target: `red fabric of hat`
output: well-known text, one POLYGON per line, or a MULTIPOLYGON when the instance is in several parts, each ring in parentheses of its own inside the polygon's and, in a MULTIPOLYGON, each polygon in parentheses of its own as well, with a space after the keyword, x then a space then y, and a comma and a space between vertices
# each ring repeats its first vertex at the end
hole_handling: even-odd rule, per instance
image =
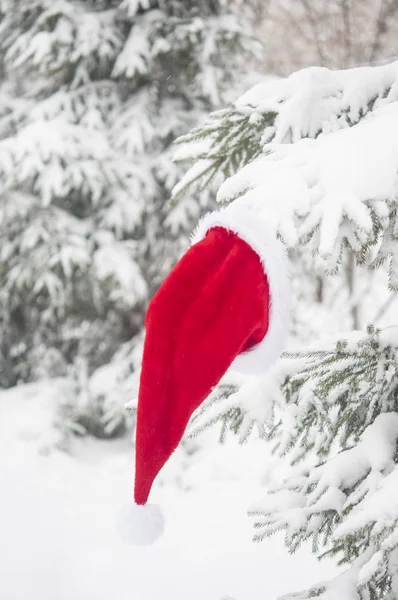
POLYGON ((153 480, 179 443, 191 415, 206 398, 239 353, 260 342, 268 330, 269 288, 259 257, 248 244, 233 233, 223 228, 218 227, 210 230, 202 241, 192 246, 179 262, 151 301, 146 316, 146 333, 141 374, 137 418, 135 500, 138 505, 146 503, 153 480))

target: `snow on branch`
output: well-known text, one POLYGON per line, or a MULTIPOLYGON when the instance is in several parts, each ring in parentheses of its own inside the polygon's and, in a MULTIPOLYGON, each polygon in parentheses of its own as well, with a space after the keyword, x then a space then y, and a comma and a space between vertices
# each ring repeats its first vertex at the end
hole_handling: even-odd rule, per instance
POLYGON ((255 503, 249 511, 254 520, 255 540, 260 541, 280 530, 284 530, 286 544, 293 553, 304 541, 311 541, 314 552, 323 555, 337 555, 342 563, 348 565, 347 572, 330 582, 323 582, 305 592, 286 598, 336 598, 369 600, 382 597, 381 590, 391 590, 391 577, 398 577, 394 550, 398 545, 398 469, 396 465, 398 434, 398 416, 396 410, 396 400, 398 392, 398 345, 395 326, 379 331, 370 326, 365 333, 355 332, 340 340, 325 340, 308 349, 286 354, 270 373, 256 380, 235 382, 235 388, 226 389, 227 376, 218 395, 215 389, 206 411, 200 411, 192 424, 203 428, 210 424, 221 423, 223 433, 231 429, 243 442, 255 427, 274 444, 274 452, 287 458, 290 467, 275 474, 265 498, 255 503))
POLYGON ((241 443, 245 442, 254 429, 262 437, 266 437, 267 431, 274 420, 274 408, 276 404, 283 404, 284 400, 281 388, 292 361, 280 361, 273 369, 263 376, 252 378, 248 378, 236 372, 230 372, 226 374, 207 400, 197 411, 193 417, 189 432, 192 437, 200 434, 206 429, 217 424, 221 424, 220 435, 220 441, 224 441, 228 432, 232 432, 238 436, 241 443))
POLYGON ((397 85, 398 62, 385 66, 336 71, 320 68, 305 69, 286 79, 267 82, 254 88, 232 106, 210 116, 204 126, 179 139, 181 145, 175 160, 195 163, 173 190, 176 197, 200 178, 206 184, 216 172, 222 171, 227 180, 220 187, 217 198, 221 202, 239 201, 261 214, 275 226, 288 248, 309 242, 324 260, 329 271, 335 272, 341 263, 343 248, 348 245, 355 251, 358 262, 375 267, 385 260, 390 260, 390 286, 397 288, 398 226, 396 214, 396 190, 398 183, 398 146, 397 142, 398 118, 397 85))
POLYGON ((114 16, 114 10, 95 13, 88 11, 84 3, 73 4, 64 0, 41 0, 26 7, 26 3, 14 2, 13 10, 8 11, 0 27, 0 42, 6 53, 4 58, 9 69, 29 69, 37 74, 59 73, 75 66, 74 85, 89 82, 94 65, 103 67, 113 63, 122 45, 122 36, 114 16), (42 12, 37 20, 37 8, 42 12))
POLYGON ((287 246, 292 248, 309 239, 332 272, 340 265, 343 245, 349 245, 357 254, 359 262, 374 265, 392 255, 391 274, 396 272, 397 231, 396 212, 396 194, 398 162, 398 145, 395 140, 398 127, 398 103, 392 103, 388 110, 377 111, 355 127, 320 137, 316 140, 303 140, 291 145, 273 145, 271 153, 260 157, 243 168, 224 183, 219 190, 218 199, 224 201, 237 199, 265 216, 276 227, 287 246))
POLYGON ((132 196, 137 196, 142 180, 138 168, 112 149, 105 135, 98 130, 65 123, 61 118, 48 121, 40 121, 30 124, 23 128, 14 136, 0 140, 0 177, 3 190, 30 188, 34 181, 34 190, 40 197, 45 207, 60 198, 64 198, 77 192, 95 205, 106 196, 110 188, 116 189, 121 188, 129 190, 132 196))
MULTIPOLYGON (((181 146, 176 155, 176 160, 190 162, 204 160, 218 161, 226 177, 252 160, 253 154, 244 152, 244 147, 248 145, 256 149, 255 156, 267 152, 268 143, 294 143, 303 138, 313 138, 355 125, 366 115, 373 110, 397 100, 398 61, 381 67, 364 67, 340 71, 334 71, 319 67, 306 68, 285 79, 271 78, 255 86, 228 108, 211 114, 206 123, 176 140, 181 146), (208 149, 191 152, 190 145, 205 139, 208 143, 208 149)), ((182 181, 174 192, 176 196, 183 191, 184 185, 182 181)), ((191 179, 188 171, 186 176, 187 182, 191 179)))

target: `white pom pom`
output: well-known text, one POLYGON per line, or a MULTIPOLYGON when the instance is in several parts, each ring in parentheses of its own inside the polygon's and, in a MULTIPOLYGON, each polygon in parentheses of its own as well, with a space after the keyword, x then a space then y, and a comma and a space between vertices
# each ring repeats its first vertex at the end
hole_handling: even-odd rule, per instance
POLYGON ((140 505, 133 503, 122 506, 117 517, 116 527, 122 539, 127 542, 137 545, 150 545, 156 541, 162 534, 164 529, 164 518, 159 506, 150 504, 140 505))

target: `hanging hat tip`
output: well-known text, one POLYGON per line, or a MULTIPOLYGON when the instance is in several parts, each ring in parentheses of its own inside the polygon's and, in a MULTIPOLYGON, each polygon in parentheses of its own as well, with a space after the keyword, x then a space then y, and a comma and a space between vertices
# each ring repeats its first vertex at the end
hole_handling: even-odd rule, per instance
POLYGON ((156 540, 160 538, 164 530, 164 518, 161 510, 158 505, 150 504, 139 505, 132 502, 123 506, 118 513, 116 523, 116 528, 123 541, 127 543, 139 546, 145 546, 152 545, 156 540))

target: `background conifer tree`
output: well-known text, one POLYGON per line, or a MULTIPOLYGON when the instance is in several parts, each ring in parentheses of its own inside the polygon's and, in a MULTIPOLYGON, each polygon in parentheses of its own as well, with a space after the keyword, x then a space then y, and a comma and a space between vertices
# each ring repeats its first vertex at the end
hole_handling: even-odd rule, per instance
POLYGON ((144 311, 149 298, 177 259, 193 223, 211 200, 211 194, 197 195, 173 207, 168 201, 180 169, 171 161, 171 142, 201 120, 204 114, 221 103, 225 93, 241 76, 243 64, 258 48, 250 34, 250 12, 236 13, 221 0, 192 1, 166 0, 93 0, 74 2, 67 0, 6 0, 1 3, 0 46, 3 79, 0 102, 1 212, 0 278, 0 386, 7 387, 45 377, 63 376, 75 378, 79 406, 70 407, 71 421, 97 435, 113 435, 123 428, 123 389, 130 399, 134 389, 131 377, 138 363, 144 311), (105 374, 101 369, 91 382, 92 374, 114 359, 105 374))

